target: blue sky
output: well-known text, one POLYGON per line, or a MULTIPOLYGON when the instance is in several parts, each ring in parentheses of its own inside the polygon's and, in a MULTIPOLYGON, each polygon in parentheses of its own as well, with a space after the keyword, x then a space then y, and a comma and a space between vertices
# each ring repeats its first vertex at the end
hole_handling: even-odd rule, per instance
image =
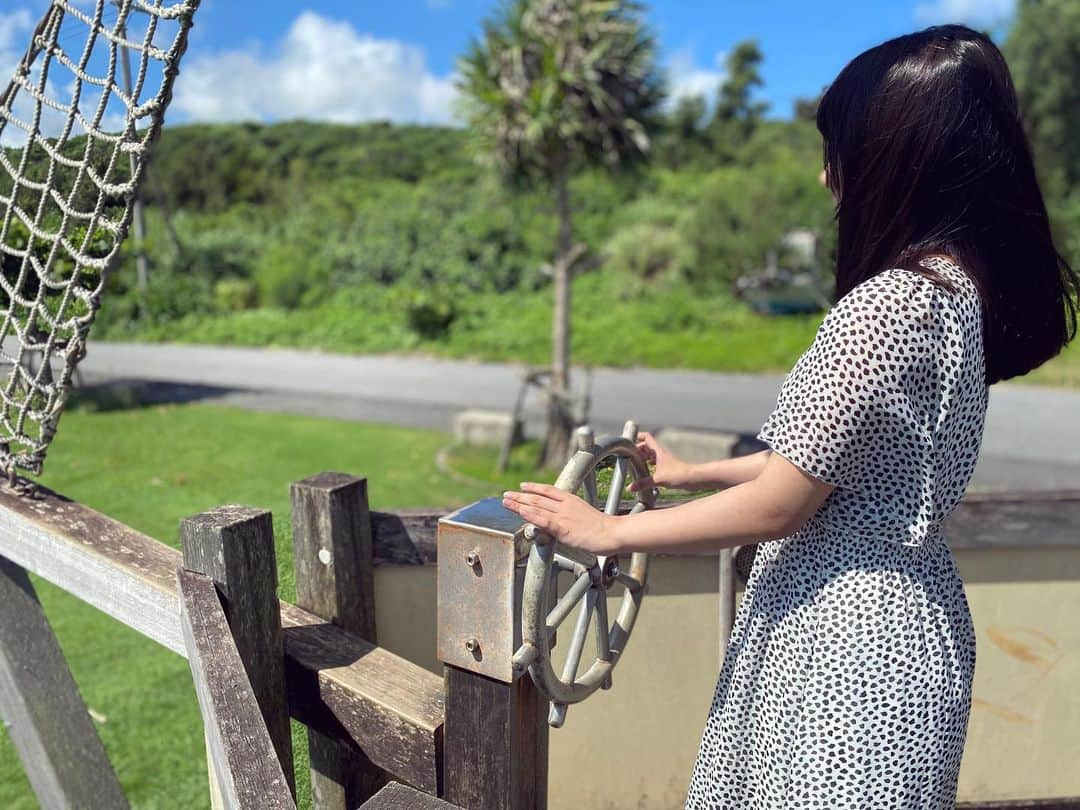
MULTIPOLYGON (((170 120, 272 120, 298 117, 346 122, 377 119, 434 123, 452 122, 454 63, 486 16, 496 8, 496 0, 259 0, 203 0, 177 88, 170 120)), ((661 44, 661 58, 675 94, 697 91, 712 95, 722 78, 723 57, 739 40, 757 38, 764 53, 762 99, 771 103, 770 115, 789 116, 794 98, 816 94, 857 53, 885 39, 933 23, 957 21, 1004 32, 1016 0, 659 0, 648 5, 648 20, 661 44)), ((47 0, 5 0, 0 8, 0 69, 22 48, 47 0)))

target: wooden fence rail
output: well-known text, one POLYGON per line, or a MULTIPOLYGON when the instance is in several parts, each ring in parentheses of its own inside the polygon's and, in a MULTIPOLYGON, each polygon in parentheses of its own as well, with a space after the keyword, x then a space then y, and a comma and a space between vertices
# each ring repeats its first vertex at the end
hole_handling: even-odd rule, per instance
MULTIPOLYGON (((357 636, 315 614, 288 603, 279 603, 288 709, 292 717, 369 758, 375 765, 429 794, 440 792, 442 737, 444 711, 442 678, 357 636)), ((58 586, 182 656, 187 655, 181 627, 176 572, 183 564, 180 552, 42 486, 32 497, 0 490, 0 555, 58 586)))
POLYGON ((372 798, 361 806, 361 810, 456 810, 462 810, 459 806, 451 804, 435 797, 419 792, 397 782, 390 782, 372 798))

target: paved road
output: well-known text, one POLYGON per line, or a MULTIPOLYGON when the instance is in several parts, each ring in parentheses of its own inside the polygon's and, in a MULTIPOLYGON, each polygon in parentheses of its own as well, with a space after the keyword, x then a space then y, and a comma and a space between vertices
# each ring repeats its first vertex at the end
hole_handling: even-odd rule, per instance
MULTIPOLYGON (((189 396, 260 409, 391 423, 448 430, 454 413, 465 408, 510 409, 519 385, 522 366, 404 357, 338 355, 305 351, 146 344, 92 343, 81 369, 88 382, 127 379, 183 384, 189 396)), ((688 371, 598 369, 593 376, 593 417, 599 430, 609 430, 632 416, 644 427, 681 426, 754 434, 773 406, 783 375, 749 375, 688 371)), ((985 437, 973 488, 1051 489, 1080 487, 1080 393, 1004 383, 992 388, 985 437)), ((539 402, 529 409, 537 419, 539 402)))

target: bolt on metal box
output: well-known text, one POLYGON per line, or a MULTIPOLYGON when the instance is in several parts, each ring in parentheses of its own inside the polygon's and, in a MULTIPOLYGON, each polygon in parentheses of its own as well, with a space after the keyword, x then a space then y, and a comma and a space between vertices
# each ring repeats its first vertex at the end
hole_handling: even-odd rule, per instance
POLYGON ((512 656, 521 644, 521 601, 525 570, 531 545, 522 535, 524 521, 515 513, 502 506, 501 497, 482 499, 439 520, 437 534, 438 656, 443 662, 511 684, 522 673, 513 669, 512 656))

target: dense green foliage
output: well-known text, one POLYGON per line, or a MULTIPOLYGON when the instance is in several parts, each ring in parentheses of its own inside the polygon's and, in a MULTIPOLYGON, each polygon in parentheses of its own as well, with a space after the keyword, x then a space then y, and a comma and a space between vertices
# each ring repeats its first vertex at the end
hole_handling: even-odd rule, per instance
POLYGON ((1080 265, 1080 84, 1075 80, 1080 73, 1080 5, 1072 0, 1021 0, 1004 48, 1020 98, 1026 127, 1031 139, 1048 204, 1055 222, 1057 239, 1075 268, 1080 265))
MULTIPOLYGON (((543 364, 548 361, 551 313, 550 294, 544 289, 516 293, 513 297, 491 292, 465 295, 448 303, 399 287, 371 287, 341 293, 325 303, 303 309, 261 308, 239 313, 194 314, 134 333, 117 333, 146 339, 258 346, 290 346, 346 352, 384 352, 407 351, 543 364), (437 322, 425 335, 418 313, 437 322), (441 328, 447 309, 452 316, 450 324, 441 328), (415 300, 428 301, 428 306, 416 306, 415 300)), ((786 370, 809 343, 819 320, 815 315, 765 319, 725 296, 696 294, 687 284, 642 283, 611 271, 585 274, 575 282, 572 351, 576 362, 612 366, 640 365, 741 371, 786 370)))
MULTIPOLYGON (((466 135, 459 130, 400 126, 286 123, 273 125, 201 125, 169 128, 162 135, 147 186, 151 294, 141 303, 136 293, 130 242, 124 265, 112 276, 97 333, 102 336, 168 335, 176 322, 210 320, 245 310, 237 329, 280 310, 320 320, 316 311, 335 306, 357 323, 351 329, 362 332, 364 319, 393 323, 381 348, 402 348, 450 329, 473 296, 502 293, 499 309, 515 308, 515 297, 545 288, 556 224, 552 203, 545 192, 508 189, 494 171, 474 161, 466 135)), ((583 171, 571 183, 576 238, 590 247, 593 271, 614 276, 652 299, 677 282, 731 307, 730 281, 762 265, 765 251, 787 229, 806 225, 828 231, 831 202, 815 181, 821 146, 811 124, 762 121, 730 161, 721 163, 706 154, 684 161, 703 130, 662 132, 664 151, 649 171, 615 174, 600 170, 583 171)), ((368 341, 335 341, 336 348, 372 349, 368 341)))
POLYGON ((1027 128, 1038 157, 1048 191, 1055 196, 1080 186, 1080 85, 1075 81, 1080 72, 1080 5, 1070 0, 1021 0, 1004 49, 1021 99, 1027 128))

